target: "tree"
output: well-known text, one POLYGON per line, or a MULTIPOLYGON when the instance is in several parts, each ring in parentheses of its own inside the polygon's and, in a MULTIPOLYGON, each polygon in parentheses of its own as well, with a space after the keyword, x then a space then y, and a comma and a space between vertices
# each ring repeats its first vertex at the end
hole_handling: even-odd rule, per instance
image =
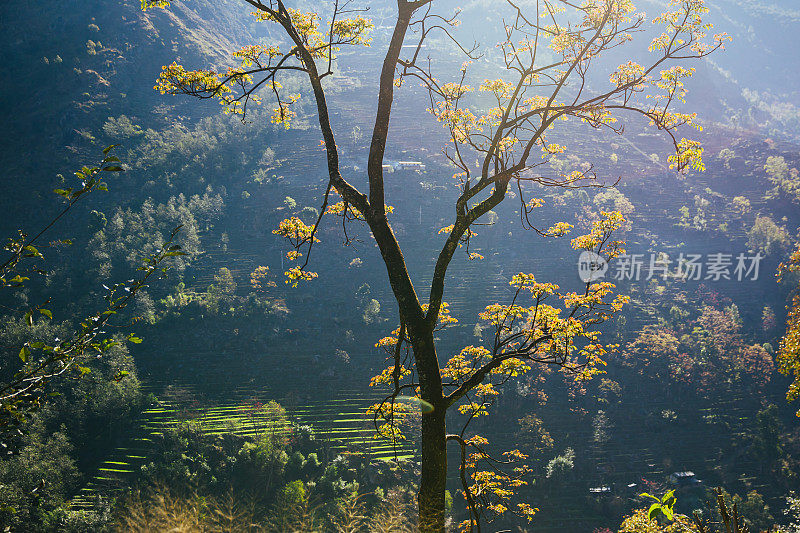
POLYGON ((697 533, 698 530, 689 518, 683 515, 675 515, 675 520, 664 524, 649 518, 647 510, 641 509, 636 511, 630 516, 626 518, 620 526, 619 533, 683 533, 688 532, 693 533, 697 533))
POLYGON ((641 496, 655 501, 648 510, 640 509, 624 520, 619 529, 619 533, 668 533, 679 532, 702 533, 749 533, 748 525, 753 525, 756 520, 749 520, 739 515, 740 505, 744 516, 748 512, 753 512, 759 516, 761 526, 757 531, 767 531, 772 523, 772 518, 758 493, 754 491, 748 494, 746 504, 738 495, 731 499, 729 494, 720 488, 715 488, 712 494, 714 501, 708 504, 714 521, 704 520, 699 511, 694 511, 692 517, 675 513, 673 507, 676 502, 674 491, 670 491, 660 498, 644 492, 641 496))
POLYGON ((791 237, 784 227, 778 226, 773 219, 767 216, 757 216, 752 227, 747 233, 748 238, 747 245, 751 250, 761 252, 767 255, 772 255, 778 253, 782 253, 790 247, 791 243, 791 237))
POLYGON ((649 392, 654 387, 671 396, 677 393, 685 402, 687 394, 697 398, 714 398, 727 394, 730 387, 762 392, 770 382, 775 366, 769 351, 761 344, 749 344, 743 330, 743 323, 736 304, 721 308, 716 295, 712 293, 708 297, 680 295, 676 300, 682 300, 684 309, 676 305, 669 310, 670 320, 664 314, 658 317, 658 324, 645 325, 621 352, 619 359, 622 364, 650 381, 649 392))
POLYGON ((764 167, 767 173, 769 181, 775 186, 767 192, 767 197, 772 198, 778 197, 784 195, 788 196, 790 200, 796 202, 800 201, 800 179, 796 168, 790 168, 782 156, 769 156, 764 167))
POLYGON ((780 533, 796 533, 800 532, 800 499, 794 493, 790 493, 786 498, 787 502, 787 507, 784 511, 784 513, 792 522, 785 526, 781 526, 776 530, 780 533))
MULTIPOLYGON (((88 360, 107 354, 121 343, 120 336, 109 335, 105 329, 112 325, 112 319, 129 305, 146 286, 151 277, 158 277, 166 272, 165 261, 169 258, 186 255, 174 241, 180 227, 177 227, 161 247, 139 258, 138 277, 105 288, 105 306, 84 318, 62 338, 36 338, 32 328, 41 321, 54 319, 52 311, 45 307, 50 301, 24 309, 22 322, 29 328, 27 340, 14 348, 15 354, 9 354, 0 373, 0 436, 5 437, 33 411, 41 407, 47 400, 51 383, 75 370, 81 377, 92 370, 86 365, 88 360)), ((42 236, 62 219, 81 200, 97 190, 108 190, 103 177, 108 174, 121 172, 120 160, 110 153, 114 146, 103 149, 103 157, 97 167, 84 166, 75 173, 79 186, 54 190, 67 202, 62 210, 45 224, 44 228, 33 237, 28 237, 22 230, 4 246, 9 256, 0 266, 0 290, 19 290, 34 275, 44 273, 39 265, 29 261, 42 261, 44 257, 37 247, 42 236)), ((130 373, 121 369, 113 378, 119 381, 130 373)), ((126 340, 137 343, 142 341, 131 334, 126 340)), ((68 240, 57 241, 69 245, 68 240)))
MULTIPOLYGON (((765 503, 764 498, 758 491, 752 490, 747 493, 746 498, 736 494, 731 495, 723 489, 719 493, 725 503, 732 509, 736 509, 739 516, 740 526, 747 526, 750 531, 757 532, 772 531, 775 524, 774 518, 770 512, 769 506, 765 503)), ((712 515, 717 523, 724 523, 725 521, 720 510, 719 501, 716 501, 716 510, 712 504, 712 515)))
POLYGON ((554 447, 554 440, 550 434, 545 428, 541 419, 534 414, 528 414, 518 420, 519 425, 519 429, 516 434, 516 437, 525 444, 527 448, 533 449, 536 455, 541 455, 554 447))
MULTIPOLYGON (((707 36, 711 25, 702 19, 708 11, 703 0, 671 0, 668 11, 651 20, 659 35, 649 43, 646 64, 629 61, 613 69, 599 59, 609 50, 628 45, 634 34, 650 31, 630 0, 540 0, 520 6, 509 0, 499 48, 502 76, 480 82, 476 98, 470 61, 480 57, 480 47, 467 47, 457 40, 458 15, 437 14, 438 0, 398 0, 394 28, 386 50, 378 82, 378 98, 367 163, 368 186, 364 192, 341 174, 340 154, 330 116, 326 79, 332 76, 337 52, 344 46, 369 46, 372 23, 348 1, 337 1, 310 12, 292 8, 280 0, 247 0, 257 20, 278 26, 289 45, 248 45, 232 53, 238 65, 220 73, 213 69, 188 70, 176 62, 164 67, 155 87, 161 92, 217 100, 228 113, 246 115, 249 105, 260 102, 262 88, 275 100, 271 122, 289 129, 300 94, 286 94, 279 80, 284 73, 303 73, 308 79, 326 153, 328 176, 317 221, 309 226, 296 217, 284 220, 275 232, 287 238, 294 248, 287 257, 299 262, 285 273, 292 284, 318 277, 306 269, 325 214, 366 223, 379 249, 398 308, 400 327, 383 346, 393 352, 393 366, 381 378, 394 389, 376 413, 394 422, 394 404, 401 391, 418 392, 422 412, 422 467, 418 498, 421 528, 425 531, 443 531, 447 472, 446 442, 456 442, 462 450, 462 484, 471 509, 468 527, 476 526, 477 511, 464 475, 468 447, 483 445, 447 431, 446 413, 456 403, 469 420, 484 413, 497 391, 492 380, 506 381, 526 370, 554 366, 582 379, 597 372, 605 350, 594 327, 619 309, 624 299, 612 297, 612 284, 588 282, 581 293, 559 293, 556 285, 537 282, 531 274, 521 274, 510 281, 516 295, 511 304, 490 306, 482 316, 495 329, 493 348, 469 347, 442 366, 433 336, 452 319, 443 300, 448 268, 456 252, 463 244, 468 254, 476 223, 517 189, 523 225, 546 237, 564 236, 572 226, 562 221, 548 229, 538 228, 533 213, 544 201, 528 197, 534 187, 576 188, 598 184, 592 167, 554 175, 544 165, 567 148, 554 142, 554 129, 566 121, 621 134, 623 115, 639 116, 667 135, 675 152, 668 157, 673 168, 703 170, 702 145, 677 133, 684 127, 696 127, 696 114, 674 111, 686 94, 684 83, 695 71, 675 62, 704 57, 722 47, 727 35, 707 36), (414 79, 427 90, 430 111, 450 135, 445 154, 456 171, 454 177, 461 190, 446 237, 436 259, 427 296, 422 300, 387 216, 393 209, 386 205, 384 159, 395 90, 414 79), (420 53, 431 36, 437 34, 453 42, 467 60, 457 72, 438 75, 420 53), (522 307, 515 297, 530 297, 532 306, 522 307), (567 307, 564 313, 544 301, 549 299, 567 307), (409 370, 401 364, 410 347, 409 370), (610 81, 610 86, 596 83, 599 75, 610 81)), ((621 244, 609 237, 624 221, 620 214, 606 213, 586 235, 573 239, 573 247, 613 257, 621 253, 621 244)), ((142 8, 167 7, 168 0, 142 0, 142 8)), ((494 510, 503 511, 506 503, 494 502, 494 510)), ((521 508, 530 517, 533 509, 521 508)))
MULTIPOLYGON (((792 291, 788 314, 785 334, 781 340, 777 360, 779 371, 784 374, 793 375, 793 381, 787 393, 787 400, 792 401, 800 398, 800 289, 796 286, 792 291)), ((800 247, 798 247, 787 262, 780 265, 778 271, 778 279, 788 281, 791 275, 796 277, 800 270, 800 247)), ((797 414, 800 418, 800 409, 797 414)))

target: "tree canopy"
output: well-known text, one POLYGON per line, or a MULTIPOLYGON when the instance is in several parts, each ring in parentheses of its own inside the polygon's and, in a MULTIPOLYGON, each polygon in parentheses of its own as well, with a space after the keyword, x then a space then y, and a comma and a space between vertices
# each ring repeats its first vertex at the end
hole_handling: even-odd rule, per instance
MULTIPOLYGON (((703 0, 670 0, 666 11, 649 19, 628 0, 539 0, 521 5, 510 0, 502 5, 504 24, 498 27, 499 78, 482 79, 472 63, 490 52, 478 45, 468 46, 458 32, 458 13, 442 13, 436 0, 400 0, 378 79, 377 105, 367 161, 367 189, 361 189, 343 172, 328 100, 328 83, 338 63, 337 54, 346 46, 370 46, 373 25, 353 2, 333 2, 307 12, 279 1, 245 0, 257 21, 279 27, 283 43, 247 45, 230 53, 235 65, 223 70, 212 68, 189 69, 177 63, 164 66, 155 87, 159 92, 219 101, 225 112, 246 116, 250 107, 268 97, 273 103, 271 123, 290 128, 301 93, 286 92, 280 81, 288 74, 303 73, 307 78, 320 129, 328 173, 317 220, 308 224, 296 217, 285 219, 275 231, 289 241, 287 280, 294 285, 318 277, 307 268, 325 216, 342 216, 344 223, 365 222, 380 251, 398 308, 399 329, 378 344, 389 350, 392 365, 372 382, 388 384, 394 391, 374 410, 382 432, 394 439, 398 397, 408 394, 422 406, 422 469, 419 493, 420 527, 426 531, 443 531, 447 466, 446 443, 454 440, 461 448, 461 484, 471 513, 463 528, 480 528, 480 519, 504 513, 517 477, 480 469, 467 476, 478 460, 488 459, 483 437, 447 432, 447 411, 454 405, 469 421, 486 413, 498 386, 519 374, 554 366, 583 380, 600 371, 608 348, 599 342, 597 326, 619 310, 625 298, 613 296, 613 284, 590 280, 580 292, 561 292, 558 286, 537 281, 533 274, 521 273, 509 281, 515 292, 511 303, 489 305, 481 317, 495 332, 489 347, 470 346, 443 364, 437 353, 435 334, 453 321, 444 298, 448 269, 457 250, 463 247, 471 260, 482 259, 468 247, 478 224, 515 189, 523 226, 549 239, 567 235, 573 226, 565 220, 545 228, 534 212, 544 201, 532 195, 542 187, 575 188, 604 185, 592 166, 563 173, 548 172, 546 162, 570 148, 556 142, 567 123, 621 134, 626 120, 640 119, 666 136, 673 148, 667 160, 676 171, 704 170, 702 145, 682 132, 702 129, 694 112, 684 111, 687 81, 695 71, 687 64, 721 49, 728 35, 712 33, 713 26, 706 19, 709 10, 703 0), (444 151, 460 193, 452 208, 452 224, 439 231, 447 235, 436 257, 427 294, 419 295, 420 282, 412 279, 389 219, 391 199, 386 197, 384 163, 394 94, 412 81, 424 87, 429 112, 449 135, 444 151), (462 67, 441 73, 422 51, 433 35, 451 42, 464 57, 462 67), (632 57, 645 57, 640 62, 630 59, 617 66, 607 64, 610 50, 632 57), (477 447, 477 456, 466 452, 467 447, 477 447)), ((572 247, 612 259, 623 252, 622 244, 610 237, 625 221, 619 213, 605 212, 572 247)), ((142 8, 168 7, 166 0, 143 0, 142 8)), ((516 510, 530 518, 535 509, 524 502, 516 510)), ((511 450, 512 459, 524 459, 511 450)))

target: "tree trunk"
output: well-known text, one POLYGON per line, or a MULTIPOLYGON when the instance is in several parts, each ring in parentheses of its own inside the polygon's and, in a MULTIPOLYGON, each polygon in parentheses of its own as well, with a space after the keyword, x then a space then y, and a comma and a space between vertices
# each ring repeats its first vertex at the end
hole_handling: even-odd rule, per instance
POLYGON ((382 210, 367 213, 367 219, 383 258, 394 295, 397 301, 401 320, 406 326, 413 352, 422 399, 434 407, 430 413, 422 412, 422 470, 418 495, 419 515, 419 530, 424 533, 444 533, 446 476, 447 472, 446 443, 446 412, 440 368, 434 338, 433 326, 426 319, 407 270, 403 255, 382 210))
POLYGON ((447 470, 446 441, 446 408, 443 398, 443 389, 435 343, 432 329, 423 321, 408 325, 420 386, 421 398, 432 406, 432 410, 422 413, 422 439, 421 446, 422 458, 421 475, 418 495, 419 517, 419 530, 424 533, 444 533, 445 497, 447 470))
POLYGON ((445 409, 439 405, 434 407, 433 412, 422 414, 422 470, 418 495, 419 515, 419 530, 424 533, 444 533, 445 505, 445 496, 447 472, 445 409))

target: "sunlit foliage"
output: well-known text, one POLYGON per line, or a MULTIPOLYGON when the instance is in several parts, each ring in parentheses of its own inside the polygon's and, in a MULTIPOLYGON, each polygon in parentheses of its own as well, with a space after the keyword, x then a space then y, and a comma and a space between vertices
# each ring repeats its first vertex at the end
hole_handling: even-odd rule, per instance
MULTIPOLYGON (((527 457, 517 450, 506 451, 503 459, 495 459, 487 450, 488 441, 482 437, 463 437, 471 421, 489 414, 504 384, 532 372, 547 373, 556 368, 570 380, 583 382, 604 371, 606 355, 617 346, 602 344, 596 326, 614 316, 629 298, 613 294, 614 286, 609 282, 588 283, 582 293, 562 292, 557 284, 538 282, 533 274, 518 273, 508 283, 514 293, 510 304, 491 304, 479 316, 483 329, 493 332, 493 342, 485 346, 469 345, 448 359, 440 374, 447 393, 445 406, 454 405, 464 420, 461 432, 447 436, 462 447, 462 492, 470 510, 470 518, 461 527, 467 530, 481 519, 492 519, 508 511, 530 519, 537 510, 525 502, 511 503, 517 488, 528 483, 524 478, 531 470, 523 463, 527 457), (511 472, 496 469, 506 463, 513 466, 511 472)), ((402 325, 375 345, 383 349, 393 363, 372 379, 371 386, 383 385, 394 391, 382 402, 374 405, 370 412, 375 418, 379 435, 393 442, 405 438, 402 429, 417 406, 404 399, 410 395, 423 405, 415 372, 406 366, 409 355, 406 328, 402 325)), ((610 260, 622 252, 622 242, 612 239, 612 234, 626 222, 618 212, 605 213, 593 224, 588 233, 573 239, 573 247, 595 252, 610 260)), ((437 331, 458 322, 450 313, 449 306, 443 301, 437 331)))
MULTIPOLYGON (((657 35, 647 48, 645 61, 608 67, 598 58, 651 30, 630 0, 588 0, 583 3, 550 0, 508 5, 499 50, 502 57, 501 76, 474 76, 472 63, 480 54, 457 40, 458 14, 448 17, 434 12, 431 1, 399 2, 398 15, 379 78, 376 118, 367 164, 367 194, 343 177, 323 80, 333 73, 333 56, 340 45, 368 45, 371 23, 345 4, 336 3, 332 14, 288 8, 281 1, 253 2, 256 19, 280 26, 290 48, 248 48, 238 51, 239 65, 223 73, 210 70, 187 71, 178 65, 166 67, 158 86, 161 91, 219 100, 228 112, 243 113, 258 87, 270 89, 276 105, 271 122, 284 126, 291 120, 297 95, 284 95, 277 77, 288 69, 306 73, 313 94, 329 173, 319 214, 313 227, 291 217, 283 221, 276 233, 289 239, 295 250, 289 258, 306 260, 285 272, 291 283, 317 276, 305 270, 322 217, 327 213, 366 222, 380 250, 401 317, 398 330, 378 344, 389 352, 390 366, 373 383, 388 383, 392 392, 372 412, 381 433, 397 440, 396 414, 410 405, 421 408, 423 461, 419 498, 422 529, 444 530, 445 458, 441 453, 447 440, 455 440, 462 448, 462 487, 471 514, 465 527, 471 530, 482 516, 489 518, 510 509, 529 518, 535 513, 531 506, 510 507, 503 492, 511 481, 475 473, 473 489, 465 473, 469 443, 463 432, 471 420, 487 414, 505 382, 547 367, 557 368, 577 383, 601 373, 610 347, 600 342, 597 326, 618 312, 626 301, 610 283, 588 283, 582 292, 563 292, 555 285, 539 282, 530 274, 515 275, 510 284, 515 293, 511 303, 489 305, 479 317, 494 334, 494 343, 464 349, 442 365, 437 356, 435 334, 454 321, 443 302, 445 281, 455 251, 464 246, 469 259, 480 258, 468 247, 477 234, 473 227, 510 195, 509 186, 515 185, 523 225, 548 238, 566 235, 573 227, 562 220, 542 228, 530 216, 541 202, 526 198, 528 184, 569 189, 590 185, 597 178, 591 164, 576 171, 545 172, 550 159, 569 150, 557 142, 555 130, 565 121, 622 134, 624 116, 640 117, 672 142, 671 166, 679 171, 704 169, 702 144, 683 136, 682 130, 701 130, 696 114, 677 110, 686 95, 685 83, 695 72, 684 61, 703 58, 723 47, 727 34, 712 34, 703 0, 671 0, 664 12, 651 19, 657 35), (443 243, 434 266, 427 301, 421 301, 387 217, 384 160, 394 91, 410 80, 421 83, 430 98, 429 111, 448 133, 447 160, 454 166, 459 188, 452 223, 441 229, 443 243), (438 76, 420 52, 432 32, 454 42, 467 59, 457 72, 438 76), (460 434, 447 434, 444 413, 454 405, 466 421, 460 434), (474 498, 479 493, 495 495, 487 501, 474 498), (413 33, 413 40, 404 55, 404 41, 413 33), (329 200, 334 190, 343 202, 329 200), (608 85, 593 83, 606 78, 608 85)), ((572 247, 612 260, 625 252, 621 242, 609 239, 626 222, 619 212, 602 212, 588 234, 573 238, 572 247)))
POLYGON ((769 383, 774 367, 771 355, 760 344, 747 344, 741 330, 742 325, 733 306, 720 310, 710 305, 702 306, 698 316, 691 320, 682 320, 673 327, 662 325, 647 325, 620 354, 621 361, 645 378, 665 384, 682 385, 686 391, 698 392, 702 395, 713 394, 724 382, 761 391, 769 383))
MULTIPOLYGON (((787 319, 786 332, 781 341, 777 359, 779 370, 784 374, 793 375, 793 381, 787 393, 787 400, 792 401, 800 397, 800 291, 795 288, 791 297, 787 319)), ((797 276, 800 272, 800 247, 793 252, 789 261, 780 265, 778 272, 778 279, 788 279, 790 275, 797 276)), ((799 409, 796 416, 800 416, 799 409)))

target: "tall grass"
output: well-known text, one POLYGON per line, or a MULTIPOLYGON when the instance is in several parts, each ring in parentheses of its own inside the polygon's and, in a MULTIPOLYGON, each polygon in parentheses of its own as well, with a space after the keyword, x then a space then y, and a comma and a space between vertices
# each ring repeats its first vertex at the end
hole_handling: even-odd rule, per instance
POLYGON ((335 511, 326 513, 322 505, 315 505, 307 496, 291 502, 278 500, 266 516, 260 512, 253 498, 240 498, 232 492, 218 498, 200 496, 196 492, 178 493, 164 486, 157 486, 148 491, 132 493, 118 508, 114 531, 121 533, 366 533, 412 533, 415 529, 409 504, 400 493, 390 492, 388 496, 368 513, 363 496, 353 494, 340 500, 335 507, 335 511))

